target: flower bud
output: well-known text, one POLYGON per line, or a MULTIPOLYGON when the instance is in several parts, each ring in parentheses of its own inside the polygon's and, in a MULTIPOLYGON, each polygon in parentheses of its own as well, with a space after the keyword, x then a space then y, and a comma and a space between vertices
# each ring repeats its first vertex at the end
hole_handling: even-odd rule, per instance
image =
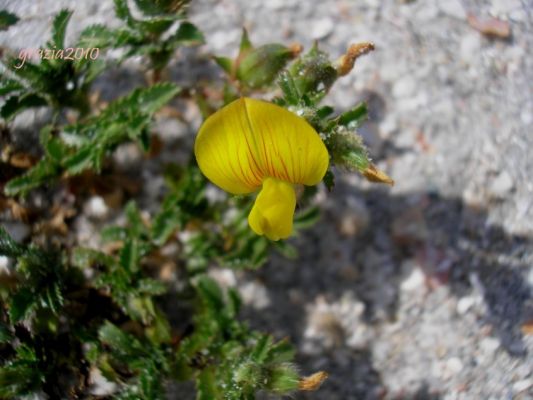
POLYGON ((287 47, 279 44, 268 44, 253 49, 240 56, 237 62, 236 78, 250 87, 256 88, 271 84, 276 78, 279 73, 286 65, 289 61, 298 55, 301 50, 300 46, 287 47))

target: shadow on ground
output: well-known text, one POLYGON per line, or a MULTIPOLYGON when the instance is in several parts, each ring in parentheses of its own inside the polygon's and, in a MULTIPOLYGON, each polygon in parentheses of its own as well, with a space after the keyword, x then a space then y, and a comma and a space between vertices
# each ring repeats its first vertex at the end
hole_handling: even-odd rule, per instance
MULTIPOLYGON (((478 324, 492 326, 492 335, 499 337, 502 346, 511 356, 520 358, 527 357, 521 329, 522 324, 533 319, 533 295, 525 277, 533 243, 531 238, 507 234, 501 227, 489 225, 486 211, 469 207, 458 198, 444 198, 434 193, 413 193, 405 195, 391 195, 384 189, 358 190, 341 183, 334 190, 333 203, 329 204, 321 222, 295 240, 301 256, 294 262, 288 262, 276 256, 265 268, 253 273, 269 291, 270 306, 260 312, 251 309, 245 310, 244 316, 254 327, 272 331, 274 326, 280 336, 288 336, 301 349, 306 323, 306 306, 315 302, 316 298, 322 296, 329 302, 337 301, 343 293, 350 292, 365 305, 363 318, 367 324, 392 323, 395 319, 399 304, 400 285, 406 278, 404 260, 414 260, 424 274, 428 291, 447 284, 451 295, 460 298, 474 291, 481 293, 487 311, 478 324)), ((324 369, 330 373, 330 378, 317 393, 295 395, 299 399, 380 399, 386 394, 378 372, 374 368, 370 351, 355 351, 342 344, 328 354, 301 357, 298 361, 306 369, 324 369)), ((405 399, 438 399, 438 395, 421 386, 416 392, 398 398, 405 399)))

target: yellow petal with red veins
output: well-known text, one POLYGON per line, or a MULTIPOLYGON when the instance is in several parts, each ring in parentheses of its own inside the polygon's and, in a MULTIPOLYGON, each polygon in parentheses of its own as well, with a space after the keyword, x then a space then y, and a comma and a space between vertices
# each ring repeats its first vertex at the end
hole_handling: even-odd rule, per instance
POLYGON ((327 169, 329 158, 325 145, 315 130, 302 118, 283 108, 273 104, 249 98, 241 98, 229 104, 208 118, 201 127, 195 142, 195 153, 200 169, 214 184, 233 194, 243 194, 252 192, 258 189, 266 177, 274 177, 288 182, 309 185, 314 185, 320 182, 327 169))

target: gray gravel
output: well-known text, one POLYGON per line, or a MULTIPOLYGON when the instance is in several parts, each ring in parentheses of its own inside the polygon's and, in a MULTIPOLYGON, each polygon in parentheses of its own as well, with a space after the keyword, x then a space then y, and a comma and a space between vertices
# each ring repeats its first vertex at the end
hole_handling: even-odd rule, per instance
MULTIPOLYGON (((296 399, 533 399, 533 335, 523 330, 523 325, 533 320, 533 162, 529 152, 533 144, 533 1, 527 0, 304 1, 292 0, 198 0, 191 9, 191 18, 206 34, 208 44, 190 57, 210 51, 226 55, 236 54, 242 25, 248 28, 254 43, 298 42, 309 48, 315 38, 335 58, 352 42, 373 41, 378 50, 358 61, 354 72, 337 83, 327 100, 342 110, 364 99, 370 103, 372 119, 360 130, 371 147, 376 163, 397 181, 392 189, 371 185, 355 175, 337 173, 337 186, 332 194, 321 193, 317 201, 326 209, 320 224, 292 241, 299 249, 300 259, 293 263, 276 256, 260 271, 247 273, 219 270, 212 274, 224 284, 239 286, 247 307, 243 316, 255 327, 274 332, 277 337, 289 336, 299 349, 299 364, 304 374, 326 369, 331 375, 319 392, 292 396, 296 399), (513 34, 507 40, 488 38, 472 28, 467 21, 468 12, 480 17, 493 16, 509 23, 513 34)), ((24 17, 20 25, 0 36, 0 44, 14 48, 38 46, 47 36, 52 15, 66 4, 75 10, 75 24, 69 33, 73 37, 85 26, 99 21, 114 24, 111 1, 0 1, 24 17)), ((109 217, 99 199, 90 199, 76 223, 81 243, 89 241, 101 218, 109 217)), ((165 153, 169 158, 182 142, 190 144, 199 116, 192 110, 188 116, 194 127, 173 127, 180 132, 165 153)), ((199 80, 202 73, 177 63, 171 75, 176 79, 199 80)), ((140 194, 144 209, 153 212, 159 186, 140 194)), ((158 166, 148 165, 144 180, 150 183, 158 166)), ((124 149, 118 158, 136 157, 124 149)))

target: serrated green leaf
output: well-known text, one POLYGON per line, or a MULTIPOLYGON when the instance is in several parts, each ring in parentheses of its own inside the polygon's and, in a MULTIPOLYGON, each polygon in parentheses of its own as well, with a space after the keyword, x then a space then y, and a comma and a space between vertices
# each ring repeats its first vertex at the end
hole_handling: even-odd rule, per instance
POLYGON ((152 227, 151 233, 152 239, 156 245, 162 246, 169 238, 179 227, 181 222, 180 219, 179 207, 175 206, 177 207, 164 210, 158 214, 154 220, 152 227))
POLYGON ((358 125, 366 119, 368 115, 368 111, 366 103, 362 102, 354 108, 342 114, 338 117, 338 121, 339 125, 349 126, 358 125))
POLYGON ((120 19, 124 21, 129 25, 134 25, 135 21, 132 16, 128 5, 127 0, 114 0, 115 12, 116 16, 120 19))
POLYGON ((0 111, 0 116, 8 121, 14 118, 18 114, 30 108, 38 107, 47 105, 47 101, 41 96, 36 94, 31 93, 19 96, 12 96, 8 98, 2 107, 0 111))
POLYGON ((44 380, 42 373, 36 362, 16 361, 8 365, 0 367, 0 396, 7 398, 17 398, 21 396, 32 394, 33 391, 37 390, 44 380))
POLYGON ((321 216, 320 208, 316 207, 309 207, 307 209, 297 213, 294 219, 294 229, 302 229, 310 227, 317 223, 321 216))
POLYGON ((83 269, 92 267, 94 263, 107 266, 108 268, 114 265, 115 261, 113 257, 99 251, 93 249, 85 248, 78 247, 73 250, 72 255, 72 261, 73 265, 79 268, 83 269))
POLYGON ((0 96, 4 96, 10 94, 14 92, 20 91, 25 89, 23 85, 19 82, 15 80, 6 78, 2 76, 1 78, 0 76, 0 96))
POLYGON ((154 85, 147 89, 142 90, 138 92, 138 102, 140 111, 150 115, 158 110, 167 103, 179 93, 181 89, 175 85, 170 83, 164 83, 160 84, 154 85))
POLYGON ((258 363, 262 364, 266 360, 268 356, 270 351, 270 347, 272 346, 273 342, 272 338, 268 335, 261 335, 257 341, 253 350, 250 356, 252 360, 258 363))
POLYGON ((70 19, 73 13, 73 12, 67 9, 62 9, 55 17, 52 26, 52 44, 56 46, 57 49, 63 49, 65 46, 65 35, 67 26, 70 19))
POLYGON ((203 276, 198 281, 196 285, 200 294, 201 294, 203 300, 206 301, 213 310, 219 310, 224 308, 224 301, 222 292, 220 288, 216 282, 210 278, 203 276))
POLYGON ((0 226, 0 254, 8 257, 15 258, 19 257, 24 254, 26 250, 25 246, 23 246, 14 241, 4 228, 0 226))
POLYGON ((16 293, 11 297, 9 312, 11 323, 15 324, 22 320, 26 318, 33 309, 37 306, 35 297, 33 292, 28 288, 22 288, 16 293))
POLYGON ((193 24, 187 21, 180 22, 180 24, 178 29, 172 39, 172 40, 181 44, 190 45, 196 45, 203 44, 205 41, 203 33, 193 24))
POLYGON ((188 4, 189 4, 190 0, 135 0, 135 3, 144 14, 151 15, 172 14, 178 16, 183 15, 188 4))
POLYGON ((23 175, 9 181, 4 188, 5 195, 14 196, 19 194, 23 194, 34 188, 46 183, 48 183, 56 176, 57 170, 56 166, 46 160, 42 160, 23 175))
POLYGON ((63 166, 70 175, 75 175, 80 173, 88 169, 95 167, 95 160, 97 157, 97 147, 89 145, 78 150, 72 155, 66 158, 64 162, 63 161, 63 166))
POLYGON ((12 340, 14 336, 13 335, 10 331, 7 326, 2 323, 0 323, 0 344, 8 343, 12 340))
POLYGON ((78 47, 87 48, 97 48, 102 49, 111 46, 115 41, 115 37, 116 33, 105 26, 96 24, 98 25, 92 25, 84 29, 81 33, 78 42, 78 47))
POLYGON ((100 341, 111 347, 119 356, 136 356, 141 355, 144 353, 142 344, 133 336, 124 332, 118 327, 107 321, 98 331, 98 336, 100 341))
POLYGON ((0 31, 4 31, 8 29, 11 26, 17 23, 19 20, 18 16, 6 10, 0 10, 0 31))
POLYGON ((147 278, 139 280, 137 290, 141 293, 148 294, 146 295, 156 296, 164 294, 167 290, 167 286, 162 282, 150 278, 147 278))

